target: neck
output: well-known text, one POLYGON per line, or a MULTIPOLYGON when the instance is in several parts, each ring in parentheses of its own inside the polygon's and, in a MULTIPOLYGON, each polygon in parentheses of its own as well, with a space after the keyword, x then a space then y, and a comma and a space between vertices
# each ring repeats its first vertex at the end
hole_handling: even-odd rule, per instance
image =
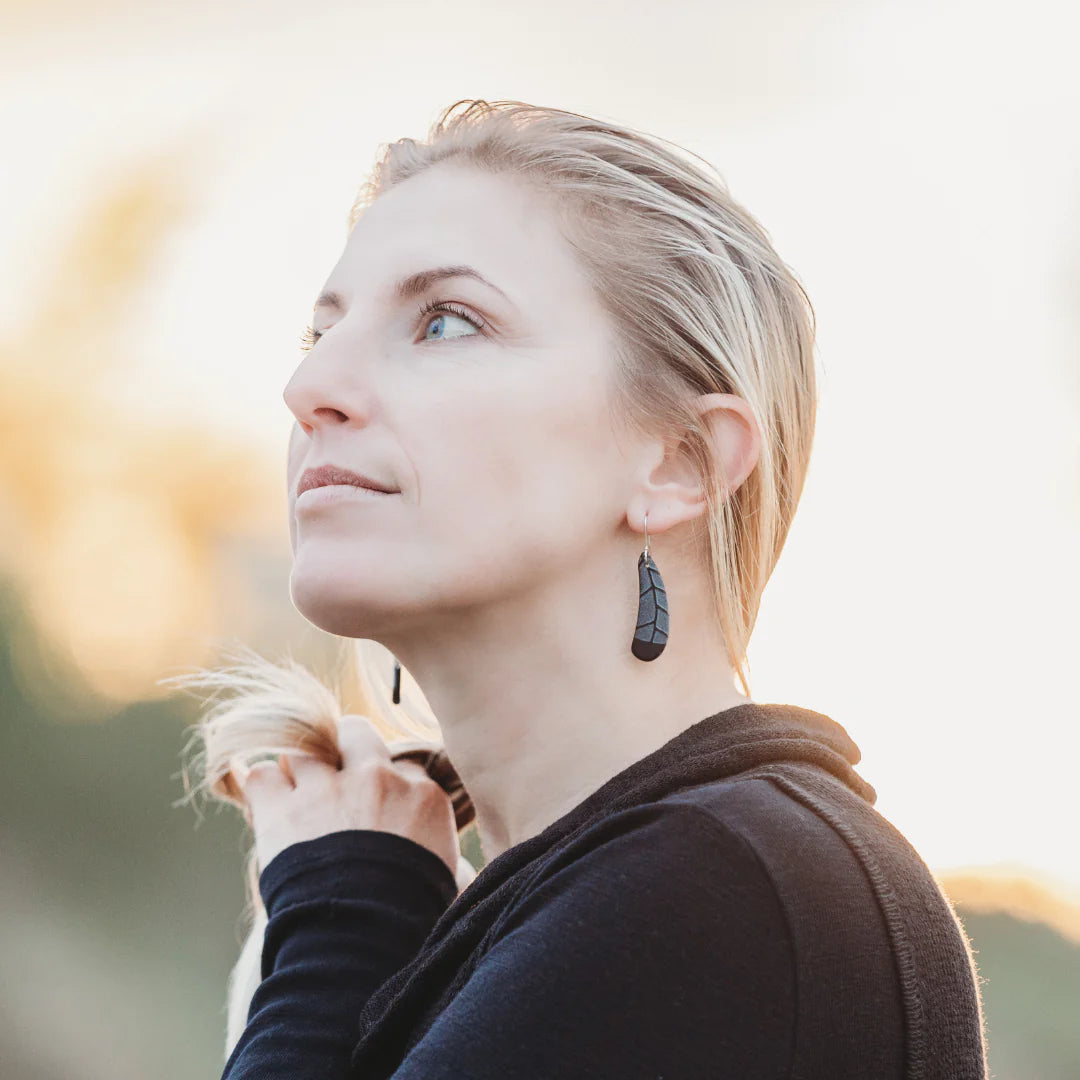
POLYGON ((669 639, 661 657, 644 663, 629 651, 637 612, 637 568, 631 560, 625 575, 613 575, 607 595, 596 596, 597 567, 581 566, 580 573, 545 582, 542 594, 523 593, 509 600, 454 616, 452 628, 425 631, 422 646, 415 640, 386 642, 417 681, 439 721, 447 753, 472 799, 486 861, 540 832, 629 765, 657 749, 694 722, 751 699, 739 693, 708 603, 712 591, 701 579, 665 572, 665 560, 657 558, 667 588, 671 620, 669 639))

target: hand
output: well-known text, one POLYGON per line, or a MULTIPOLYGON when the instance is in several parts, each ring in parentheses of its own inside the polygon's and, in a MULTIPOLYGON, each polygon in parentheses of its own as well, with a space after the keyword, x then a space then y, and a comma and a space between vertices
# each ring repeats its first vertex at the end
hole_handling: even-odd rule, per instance
POLYGON ((291 844, 346 829, 369 829, 389 832, 411 839, 437 854, 453 872, 461 890, 476 873, 461 855, 453 807, 449 797, 417 761, 394 761, 385 742, 369 718, 348 714, 339 721, 338 743, 343 765, 340 770, 309 754, 294 752, 279 755, 278 761, 260 761, 246 770, 238 765, 231 770, 231 776, 247 805, 246 817, 253 830, 260 873, 276 855, 291 844))

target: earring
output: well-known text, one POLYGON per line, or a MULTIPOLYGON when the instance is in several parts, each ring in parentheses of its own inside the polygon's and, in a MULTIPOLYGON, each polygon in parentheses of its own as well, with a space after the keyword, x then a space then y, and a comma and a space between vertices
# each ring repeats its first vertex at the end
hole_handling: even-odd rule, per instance
POLYGON ((638 559, 639 591, 639 605, 635 633, 632 644, 632 654, 642 661, 651 661, 658 657, 666 646, 669 628, 669 615, 666 591, 659 571, 649 552, 649 543, 646 510, 645 515, 645 548, 638 559))
POLYGON ((394 666, 393 703, 399 704, 401 699, 400 693, 401 681, 401 667, 399 662, 395 657, 394 666))

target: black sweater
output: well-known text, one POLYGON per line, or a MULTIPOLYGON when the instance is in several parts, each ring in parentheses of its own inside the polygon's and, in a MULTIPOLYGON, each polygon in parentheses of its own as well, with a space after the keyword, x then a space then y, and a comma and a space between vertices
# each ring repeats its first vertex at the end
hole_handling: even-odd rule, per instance
POLYGON ((246 1028, 225 1066, 224 1080, 496 1080, 986 1080, 985 1032, 977 976, 968 938, 930 870, 901 833, 873 808, 877 793, 852 768, 862 755, 843 727, 822 714, 790 705, 747 703, 707 717, 619 773, 552 825, 494 858, 459 896, 448 865, 417 842, 376 830, 344 830, 292 845, 271 859, 258 881, 269 918, 262 957, 262 981, 254 996, 246 1028))

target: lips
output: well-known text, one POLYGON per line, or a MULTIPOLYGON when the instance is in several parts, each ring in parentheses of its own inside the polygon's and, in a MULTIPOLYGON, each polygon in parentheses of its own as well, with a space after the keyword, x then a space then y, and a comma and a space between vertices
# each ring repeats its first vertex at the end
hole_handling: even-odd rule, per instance
POLYGON ((387 493, 398 493, 396 489, 386 486, 371 478, 336 465, 326 464, 305 471, 301 476, 297 488, 297 496, 312 488, 333 485, 349 485, 387 493))

